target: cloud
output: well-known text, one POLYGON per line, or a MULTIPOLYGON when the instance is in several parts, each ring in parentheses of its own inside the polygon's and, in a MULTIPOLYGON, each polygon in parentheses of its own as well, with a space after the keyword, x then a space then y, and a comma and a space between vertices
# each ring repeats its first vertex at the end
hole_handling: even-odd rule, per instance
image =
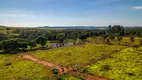
POLYGON ((136 7, 132 7, 135 9, 142 9, 142 6, 134 6, 136 7))
POLYGON ((32 16, 34 15, 24 14, 0 14, 0 16, 7 17, 25 17, 32 16))
POLYGON ((121 0, 91 0, 94 1, 90 3, 93 5, 99 5, 108 4, 113 2, 117 2, 121 0))
POLYGON ((31 12, 23 10, 22 10, 8 9, 9 10, 5 9, 0 9, 0 17, 33 17, 34 16, 31 12))

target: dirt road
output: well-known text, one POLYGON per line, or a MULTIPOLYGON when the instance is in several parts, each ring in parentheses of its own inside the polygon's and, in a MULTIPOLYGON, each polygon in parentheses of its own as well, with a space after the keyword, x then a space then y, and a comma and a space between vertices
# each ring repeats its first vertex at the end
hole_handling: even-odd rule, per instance
POLYGON ((71 68, 61 66, 47 61, 43 60, 40 59, 30 55, 26 54, 23 55, 19 55, 19 57, 29 60, 33 61, 34 62, 45 66, 46 67, 54 68, 58 69, 59 72, 58 75, 67 74, 74 76, 82 75, 85 77, 82 77, 86 80, 111 80, 103 77, 94 76, 89 74, 78 72, 80 71, 74 71, 73 68, 69 67, 71 68))

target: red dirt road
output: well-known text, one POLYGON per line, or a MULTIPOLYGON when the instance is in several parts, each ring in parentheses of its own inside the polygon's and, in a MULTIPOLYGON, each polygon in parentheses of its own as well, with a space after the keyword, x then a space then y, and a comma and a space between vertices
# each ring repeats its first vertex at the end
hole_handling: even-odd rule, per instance
POLYGON ((80 71, 73 71, 73 68, 70 68, 69 70, 69 68, 58 65, 55 64, 47 61, 42 60, 33 56, 25 54, 26 55, 20 55, 18 56, 24 59, 30 60, 36 63, 43 65, 47 67, 54 68, 58 69, 59 72, 58 75, 67 74, 74 76, 81 75, 85 76, 82 78, 85 80, 111 80, 103 77, 100 77, 88 74, 79 72, 80 71))

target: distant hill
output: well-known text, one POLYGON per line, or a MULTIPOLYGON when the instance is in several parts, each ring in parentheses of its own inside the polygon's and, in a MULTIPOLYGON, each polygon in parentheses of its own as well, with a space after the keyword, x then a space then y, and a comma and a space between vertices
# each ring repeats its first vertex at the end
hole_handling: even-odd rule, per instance
POLYGON ((0 25, 0 27, 5 27, 7 26, 0 25))
POLYGON ((93 26, 44 26, 42 27, 38 27, 41 28, 45 28, 58 29, 108 29, 108 27, 106 26, 101 26, 97 27, 93 26))
POLYGON ((38 28, 49 28, 49 26, 41 26, 38 28))

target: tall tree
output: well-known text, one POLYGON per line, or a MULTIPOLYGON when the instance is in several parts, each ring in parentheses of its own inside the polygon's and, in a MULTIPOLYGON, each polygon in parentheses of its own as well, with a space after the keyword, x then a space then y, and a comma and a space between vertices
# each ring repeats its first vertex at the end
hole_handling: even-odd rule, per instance
POLYGON ((46 45, 46 40, 47 42, 46 38, 42 37, 38 37, 36 41, 36 43, 41 45, 42 46, 46 45))
POLYGON ((134 38, 135 37, 131 35, 130 37, 130 41, 133 42, 135 41, 134 38))
POLYGON ((110 24, 108 28, 110 31, 112 27, 111 26, 110 24))
POLYGON ((122 36, 117 36, 117 39, 120 45, 120 43, 121 39, 122 41, 122 36))
POLYGON ((12 40, 14 39, 10 40, 6 40, 2 41, 2 47, 6 52, 17 51, 18 50, 20 46, 19 45, 18 40, 12 40))
POLYGON ((58 42, 64 42, 64 41, 66 37, 67 36, 63 33, 60 33, 56 35, 56 39, 60 41, 58 42))
POLYGON ((32 48, 37 46, 35 41, 31 41, 28 43, 30 47, 31 50, 32 48))
POLYGON ((124 27, 119 25, 114 25, 111 30, 111 32, 115 33, 119 33, 121 30, 121 33, 124 32, 124 27))

